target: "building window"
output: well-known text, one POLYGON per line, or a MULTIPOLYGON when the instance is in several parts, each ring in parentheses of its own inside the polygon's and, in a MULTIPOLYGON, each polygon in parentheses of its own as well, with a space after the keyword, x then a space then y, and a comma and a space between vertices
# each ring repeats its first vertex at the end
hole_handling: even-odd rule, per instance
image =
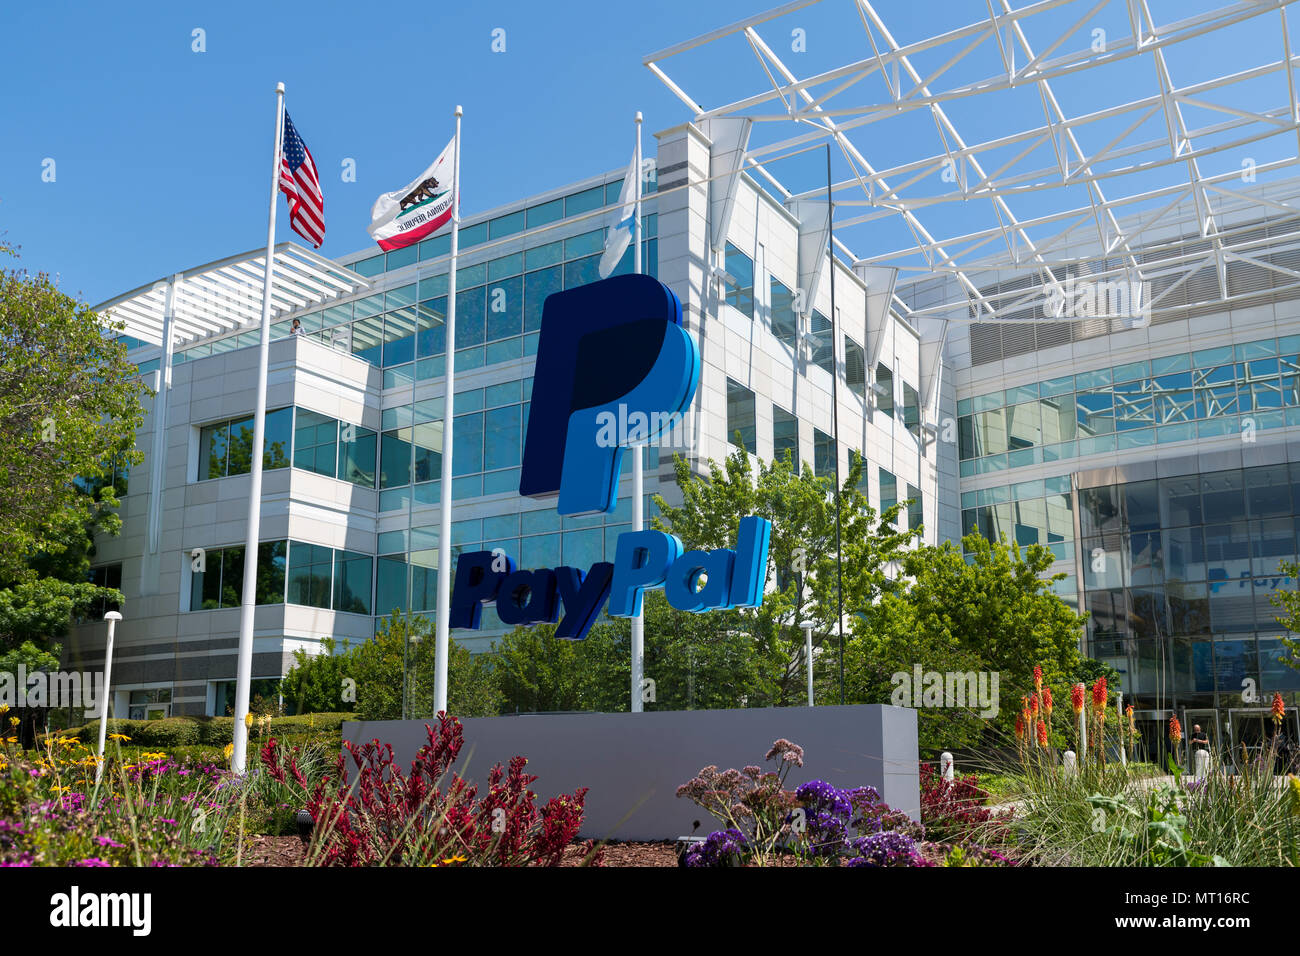
POLYGON ((897 492, 897 481, 894 475, 880 467, 879 472, 880 494, 880 513, 884 512, 898 503, 897 492))
POLYGON ((914 486, 907 484, 907 494, 909 503, 907 507, 908 517, 908 529, 914 531, 922 527, 923 521, 923 504, 920 490, 914 486))
POLYGON ((339 434, 337 469, 336 478, 371 489, 375 488, 376 472, 376 455, 377 435, 375 431, 350 423, 340 423, 339 434))
POLYGON ((903 386, 903 421, 906 427, 916 438, 920 439, 920 413, 919 396, 917 390, 904 381, 903 386))
POLYGON ((860 397, 865 397, 866 383, 866 358, 864 348, 846 335, 844 339, 845 361, 845 381, 850 390, 860 397))
POLYGON ((130 692, 128 706, 128 720, 153 720, 167 718, 170 714, 170 708, 172 692, 170 688, 161 688, 145 690, 134 690, 130 692))
MULTIPOLYGON (((244 568, 244 546, 206 549, 205 571, 192 573, 190 611, 237 607, 241 602, 244 568)), ((284 603, 285 570, 287 541, 279 541, 259 543, 258 560, 257 604, 262 605, 284 603)))
POLYGON ((294 541, 289 546, 289 555, 286 599, 287 603, 328 609, 330 605, 332 583, 333 561, 332 548, 294 541))
MULTIPOLYGON (((198 479, 203 480, 247 473, 251 470, 251 461, 253 438, 253 418, 249 417, 204 426, 200 432, 198 479)), ((265 418, 263 469, 273 469, 289 467, 293 425, 293 408, 289 407, 267 412, 265 418)))
POLYGON ((336 465, 336 446, 338 426, 337 420, 305 409, 298 409, 295 423, 293 461, 294 467, 334 478, 336 465))
POLYGON ((823 369, 829 374, 834 374, 833 338, 830 321, 822 314, 814 310, 811 315, 810 326, 810 340, 811 360, 813 364, 823 369))
POLYGON ((877 363, 876 378, 874 389, 876 397, 876 406, 882 413, 888 416, 894 416, 895 410, 893 373, 885 364, 877 363))
POLYGON ((373 560, 371 556, 341 550, 334 553, 334 591, 333 610, 370 615, 371 602, 372 568, 373 560))
POLYGON ((754 393, 728 377, 727 382, 727 436, 730 443, 739 445, 751 454, 756 454, 756 410, 754 393))
POLYGON ((834 438, 818 429, 814 429, 814 472, 818 477, 829 476, 833 477, 836 469, 837 452, 834 438))
POLYGON ((724 268, 731 281, 726 283, 725 301, 752 319, 754 310, 754 267, 752 259, 728 241, 725 247, 725 261, 724 268))
POLYGON ((800 469, 799 424, 797 416, 774 404, 772 408, 773 418, 773 443, 774 459, 779 460, 788 453, 793 470, 797 473, 800 469))
POLYGON ((770 296, 770 321, 772 333, 778 340, 793 349, 797 346, 798 328, 798 318, 795 311, 793 295, 788 287, 774 277, 769 282, 770 296))
MULTIPOLYGON (((120 591, 122 583, 122 565, 118 563, 93 568, 89 570, 88 579, 90 583, 98 587, 113 589, 120 591)), ((105 599, 98 600, 92 611, 97 619, 102 619, 105 613, 109 611, 120 611, 121 607, 118 602, 105 599)))

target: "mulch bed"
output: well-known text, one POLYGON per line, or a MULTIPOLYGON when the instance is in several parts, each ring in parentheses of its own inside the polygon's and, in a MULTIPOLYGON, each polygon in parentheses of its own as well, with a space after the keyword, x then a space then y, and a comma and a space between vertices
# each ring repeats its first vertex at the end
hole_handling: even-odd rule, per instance
MULTIPOLYGON (((613 842, 605 845, 602 866, 609 867, 677 867, 678 862, 675 844, 671 842, 613 842)), ((298 836, 253 836, 244 849, 244 865, 259 867, 293 867, 306 865, 306 847, 298 836)), ((582 866, 585 857, 584 844, 574 843, 567 848, 559 866, 566 867, 582 866)), ((941 863, 950 848, 942 844, 922 843, 919 848, 924 856, 933 863, 941 863)), ((798 860, 778 857, 769 866, 799 866, 798 860)))
MULTIPOLYGON (((269 836, 259 835, 251 838, 244 848, 244 865, 259 867, 281 867, 304 866, 307 861, 306 847, 298 836, 269 836)), ((678 865, 674 843, 607 843, 604 848, 603 865, 607 867, 674 867, 678 865)), ((581 866, 585 855, 582 844, 572 844, 566 850, 560 866, 571 867, 581 866)))

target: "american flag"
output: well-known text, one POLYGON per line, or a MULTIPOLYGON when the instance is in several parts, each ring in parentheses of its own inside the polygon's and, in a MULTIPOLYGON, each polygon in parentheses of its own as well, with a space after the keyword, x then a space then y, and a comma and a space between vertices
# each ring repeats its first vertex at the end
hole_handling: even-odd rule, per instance
POLYGON ((318 248, 323 242, 325 231, 323 216, 323 197, 314 160, 286 112, 283 146, 281 156, 280 189, 286 196, 290 211, 290 224, 294 231, 318 248))

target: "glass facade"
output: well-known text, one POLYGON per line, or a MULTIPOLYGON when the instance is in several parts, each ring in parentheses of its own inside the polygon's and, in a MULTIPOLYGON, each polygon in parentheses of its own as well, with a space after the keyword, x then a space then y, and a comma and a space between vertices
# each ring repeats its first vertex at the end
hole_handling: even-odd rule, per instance
MULTIPOLYGON (((531 397, 532 379, 528 378, 457 392, 454 401, 453 495, 457 501, 517 491, 525 430, 531 397)), ((415 505, 438 503, 440 492, 444 403, 441 397, 384 410, 379 465, 380 511, 385 512, 407 508, 414 483, 415 505)))
MULTIPOLYGON (((266 413, 264 469, 293 467, 371 488, 375 486, 376 435, 374 431, 355 424, 343 422, 303 408, 289 407, 266 413)), ((249 417, 200 427, 197 479, 204 480, 249 473, 254 421, 249 417)))
POLYGON ((1288 652, 1278 638, 1283 632, 1270 597, 1296 584, 1279 571, 1279 562, 1298 557, 1297 517, 1300 513, 1300 462, 1134 482, 1080 490, 1079 503, 1088 654, 1115 667, 1122 674, 1124 697, 1138 709, 1207 709, 1203 723, 1221 717, 1220 735, 1228 734, 1228 716, 1279 691, 1293 704, 1300 686, 1300 673, 1282 663, 1288 652))
POLYGON ((958 438, 962 477, 1164 443, 1245 433, 1300 424, 1300 336, 1287 336, 1137 361, 1019 386, 958 401, 958 438))

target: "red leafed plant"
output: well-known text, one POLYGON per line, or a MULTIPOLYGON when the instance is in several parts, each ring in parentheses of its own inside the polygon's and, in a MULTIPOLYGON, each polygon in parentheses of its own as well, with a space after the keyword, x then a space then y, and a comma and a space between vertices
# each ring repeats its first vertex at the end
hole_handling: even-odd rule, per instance
MULTIPOLYGON (((499 763, 490 770, 484 795, 450 769, 460 753, 464 738, 460 720, 439 713, 437 730, 426 724, 428 743, 420 749, 406 774, 395 762, 392 746, 375 740, 357 747, 345 742, 346 754, 338 754, 333 774, 324 776, 306 796, 307 809, 315 823, 309 859, 324 866, 430 866, 475 865, 487 866, 558 865, 566 847, 575 839, 582 822, 586 787, 551 799, 539 809, 531 787, 537 776, 525 773, 526 759, 516 755, 504 769, 499 763), (354 764, 351 783, 347 778, 347 758, 354 764)), ((272 776, 283 782, 286 769, 271 740, 263 750, 263 762, 272 776)), ((583 855, 589 862, 599 863, 600 852, 589 842, 583 855)), ((303 783, 290 758, 287 773, 303 783)))
POLYGON ((944 842, 961 843, 974 842, 983 844, 999 841, 1012 812, 996 813, 987 807, 988 794, 978 787, 976 776, 955 776, 951 782, 947 781, 930 765, 923 763, 919 767, 921 790, 921 819, 928 839, 944 842))

